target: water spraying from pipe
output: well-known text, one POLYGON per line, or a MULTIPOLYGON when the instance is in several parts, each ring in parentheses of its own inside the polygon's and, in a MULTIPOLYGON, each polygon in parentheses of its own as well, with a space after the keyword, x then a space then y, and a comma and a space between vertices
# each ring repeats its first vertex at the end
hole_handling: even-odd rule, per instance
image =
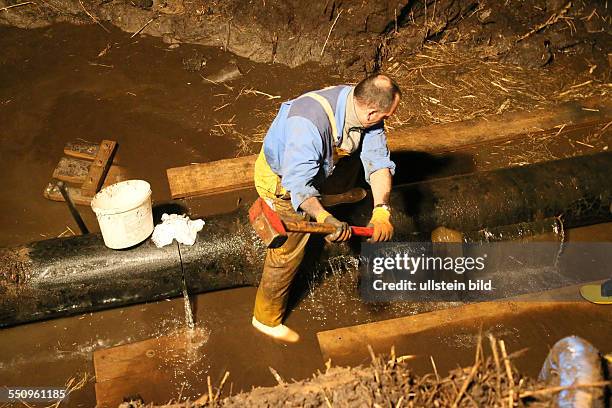
POLYGON ((180 262, 181 269, 182 291, 184 303, 185 315, 185 320, 188 327, 190 331, 193 331, 195 327, 194 319, 186 283, 185 278, 185 274, 183 266, 182 257, 180 247, 180 245, 177 241, 177 245, 180 262))

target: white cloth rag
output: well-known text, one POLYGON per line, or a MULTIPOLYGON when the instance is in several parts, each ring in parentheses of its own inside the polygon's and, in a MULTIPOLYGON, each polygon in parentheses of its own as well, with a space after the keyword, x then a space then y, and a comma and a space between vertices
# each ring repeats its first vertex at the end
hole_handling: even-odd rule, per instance
POLYGON ((152 236, 152 240, 158 248, 171 244, 175 238, 180 244, 190 245, 194 245, 198 232, 202 230, 205 223, 202 219, 191 220, 185 215, 171 214, 169 215, 164 213, 161 218, 163 222, 155 226, 152 236))

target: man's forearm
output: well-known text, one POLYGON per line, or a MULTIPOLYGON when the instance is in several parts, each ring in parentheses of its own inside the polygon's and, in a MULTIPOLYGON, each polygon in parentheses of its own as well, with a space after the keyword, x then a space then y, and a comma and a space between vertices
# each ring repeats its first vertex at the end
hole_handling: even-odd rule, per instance
MULTIPOLYGON (((392 176, 390 171, 386 168, 375 171, 375 172, 370 175, 370 182, 374 201, 374 205, 383 204, 388 204, 389 202, 392 185, 392 176)), ((322 206, 318 197, 311 197, 300 203, 300 208, 313 218, 316 218, 319 213, 325 210, 323 206, 322 206)))
POLYGON ((375 206, 379 204, 388 204, 390 199, 390 195, 392 186, 392 176, 390 171, 387 167, 383 169, 380 169, 374 172, 370 176, 370 185, 371 185, 374 203, 375 206))
POLYGON ((302 204, 300 204, 300 208, 306 212, 307 214, 316 219, 317 215, 322 211, 325 211, 318 198, 319 197, 310 197, 302 202, 302 204))

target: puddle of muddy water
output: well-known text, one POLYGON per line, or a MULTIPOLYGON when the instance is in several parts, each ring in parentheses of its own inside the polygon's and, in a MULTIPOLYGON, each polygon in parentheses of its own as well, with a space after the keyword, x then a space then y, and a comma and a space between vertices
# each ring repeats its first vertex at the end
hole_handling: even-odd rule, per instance
MULTIPOLYGON (((108 34, 98 27, 61 24, 29 31, 0 26, 0 155, 4 158, 0 164, 0 181, 4 189, 0 199, 0 247, 56 236, 65 231, 67 225, 77 231, 63 203, 51 202, 41 197, 67 142, 80 139, 91 141, 115 140, 119 143, 117 161, 128 169, 126 177, 147 179, 152 186, 154 202, 166 201, 170 197, 165 169, 173 167, 237 156, 243 138, 258 140, 280 103, 309 89, 315 89, 337 82, 328 73, 314 66, 291 69, 278 65, 257 64, 231 55, 217 48, 187 45, 171 49, 159 39, 146 37, 130 38, 129 34, 113 29, 108 34), (212 84, 201 78, 225 67, 232 58, 236 60, 245 75, 225 86, 212 84), (195 56, 207 61, 200 71, 187 70, 184 63, 195 56), (265 95, 246 92, 253 89, 279 98, 270 99, 265 95)), ((97 231, 97 223, 91 209, 79 207, 90 229, 97 231)), ((209 199, 201 213, 219 212, 229 207, 209 199)))

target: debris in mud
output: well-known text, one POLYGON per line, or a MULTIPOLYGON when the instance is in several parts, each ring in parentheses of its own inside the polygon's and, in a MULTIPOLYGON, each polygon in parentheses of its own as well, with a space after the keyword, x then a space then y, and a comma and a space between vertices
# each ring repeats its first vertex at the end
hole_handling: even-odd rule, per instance
POLYGON ((347 406, 435 406, 439 407, 488 406, 517 406, 539 407, 550 406, 554 398, 560 391, 579 388, 590 390, 598 390, 609 385, 607 381, 585 384, 573 384, 569 386, 556 386, 525 376, 518 372, 512 363, 512 359, 522 355, 525 350, 507 354, 505 343, 489 336, 488 346, 489 352, 485 355, 482 338, 478 341, 473 366, 454 369, 445 377, 441 377, 432 358, 432 372, 420 377, 410 370, 410 356, 396 356, 392 348, 390 358, 376 357, 370 347, 372 361, 369 366, 352 368, 332 367, 328 361, 326 372, 315 375, 312 379, 288 383, 275 374, 278 385, 274 387, 256 388, 251 391, 222 399, 216 399, 223 390, 223 383, 215 389, 209 385, 209 392, 195 402, 169 403, 166 407, 184 407, 211 406, 234 407, 305 406, 314 407, 347 406))
POLYGON ((152 6, 153 8, 153 0, 131 0, 131 3, 135 6, 146 10, 151 9, 152 6))
POLYGON ((191 57, 184 58, 182 61, 184 69, 190 72, 195 72, 199 71, 205 67, 207 63, 207 60, 202 53, 196 51, 191 57))
MULTIPOLYGON (((458 44, 428 43, 415 55, 394 55, 383 62, 383 70, 396 79, 401 88, 410 92, 410 99, 401 102, 399 111, 388 123, 391 127, 414 126, 462 121, 487 116, 522 110, 533 110, 571 100, 578 100, 600 95, 604 98, 611 93, 607 77, 597 77, 588 67, 579 65, 584 61, 567 61, 563 64, 537 69, 527 69, 507 62, 492 60, 470 48, 465 48, 458 44)), ((520 149, 529 151, 534 149, 520 149)))

